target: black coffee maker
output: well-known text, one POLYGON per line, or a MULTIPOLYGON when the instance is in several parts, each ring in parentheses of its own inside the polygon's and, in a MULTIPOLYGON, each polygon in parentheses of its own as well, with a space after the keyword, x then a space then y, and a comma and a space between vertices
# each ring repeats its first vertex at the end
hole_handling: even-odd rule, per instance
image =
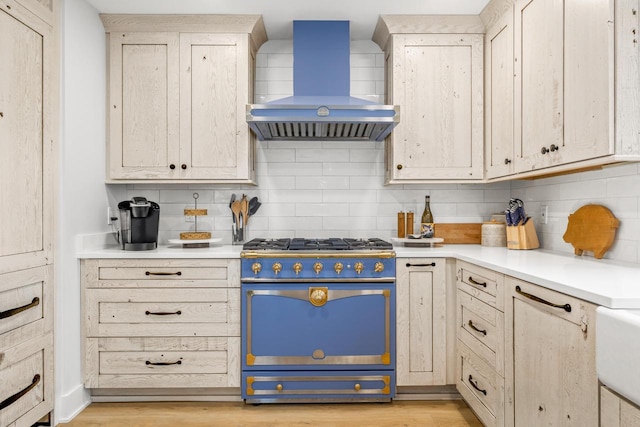
POLYGON ((131 200, 123 201, 118 204, 120 225, 119 240, 122 249, 134 251, 149 250, 156 249, 157 247, 160 208, 157 203, 150 201, 143 197, 133 197, 131 200))

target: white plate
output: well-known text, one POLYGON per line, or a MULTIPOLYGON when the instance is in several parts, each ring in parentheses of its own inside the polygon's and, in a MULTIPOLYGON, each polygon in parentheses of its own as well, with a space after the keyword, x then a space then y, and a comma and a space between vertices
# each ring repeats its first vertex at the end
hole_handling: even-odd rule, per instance
POLYGON ((171 244, 190 244, 211 243, 218 243, 222 241, 222 238, 213 238, 209 239, 195 239, 191 240, 185 239, 186 240, 180 239, 170 239, 167 241, 171 244))

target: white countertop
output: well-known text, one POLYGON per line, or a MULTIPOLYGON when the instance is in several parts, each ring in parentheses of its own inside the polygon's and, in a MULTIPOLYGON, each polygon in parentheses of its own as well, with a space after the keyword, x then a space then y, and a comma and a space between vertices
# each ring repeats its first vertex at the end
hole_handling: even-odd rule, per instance
MULTIPOLYGON (((396 257, 426 257, 455 258, 481 266, 610 308, 629 308, 640 309, 640 265, 619 263, 607 260, 601 260, 561 253, 554 253, 542 250, 509 250, 505 248, 485 247, 478 245, 443 245, 435 248, 417 248, 395 247, 396 257)), ((163 246, 151 251, 123 251, 106 235, 78 236, 77 257, 81 259, 111 258, 134 259, 163 258, 239 258, 242 246, 223 245, 206 248, 186 249, 179 246, 163 246)))

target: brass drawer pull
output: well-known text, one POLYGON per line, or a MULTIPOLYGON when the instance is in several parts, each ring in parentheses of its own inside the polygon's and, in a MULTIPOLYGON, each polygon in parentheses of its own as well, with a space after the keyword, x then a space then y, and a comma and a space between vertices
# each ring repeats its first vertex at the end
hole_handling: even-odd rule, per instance
POLYGON ((416 264, 406 263, 406 267, 435 267, 437 263, 433 262, 432 263, 420 264, 416 264))
POLYGON ((0 319, 4 319, 10 317, 11 317, 31 308, 35 307, 40 304, 40 300, 38 297, 34 297, 31 303, 28 304, 20 307, 18 307, 1 312, 0 313, 0 319))
POLYGON ((478 328, 474 325, 472 320, 469 320, 468 322, 468 326, 472 328, 474 330, 479 333, 481 333, 485 336, 487 335, 487 331, 486 330, 482 330, 478 328))
POLYGON ((21 391, 9 397, 0 403, 0 410, 2 410, 14 403, 33 389, 37 385, 41 378, 39 374, 36 374, 33 379, 31 384, 21 391))
POLYGON ((148 360, 145 363, 146 365, 161 366, 177 365, 181 365, 182 363, 181 359, 175 362, 152 362, 148 360))
POLYGON ((468 380, 469 383, 478 391, 482 393, 483 393, 486 397, 487 393, 486 389, 480 389, 476 382, 475 383, 471 375, 469 375, 468 380))
POLYGON ((487 287, 487 283, 485 282, 478 282, 471 277, 472 276, 469 276, 468 281, 472 284, 477 286, 481 286, 486 288, 487 287))
POLYGON ((572 312, 571 304, 555 304, 550 302, 531 294, 522 291, 520 286, 516 286, 515 290, 518 293, 529 299, 555 308, 560 308, 567 312, 572 312))
POLYGON ((145 315, 157 315, 161 316, 170 315, 182 315, 181 310, 179 310, 175 312, 155 312, 145 311, 145 315))
POLYGON ((171 275, 181 276, 182 274, 182 272, 181 271, 175 272, 153 272, 147 271, 146 270, 145 275, 150 276, 150 275, 161 276, 173 276, 171 275))

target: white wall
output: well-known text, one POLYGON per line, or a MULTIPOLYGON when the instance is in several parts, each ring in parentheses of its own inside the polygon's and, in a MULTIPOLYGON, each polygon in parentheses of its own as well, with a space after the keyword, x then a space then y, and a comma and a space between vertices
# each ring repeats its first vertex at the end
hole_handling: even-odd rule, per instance
POLYGON ((80 291, 79 264, 75 256, 75 239, 77 234, 106 231, 106 209, 108 205, 104 182, 105 172, 104 146, 105 142, 105 33, 95 10, 82 0, 63 0, 61 45, 62 51, 62 84, 61 91, 62 113, 62 137, 60 165, 59 234, 60 242, 56 256, 57 281, 56 340, 56 381, 55 385, 56 403, 55 414, 57 422, 67 421, 88 402, 88 395, 83 389, 81 374, 80 319, 80 291))

